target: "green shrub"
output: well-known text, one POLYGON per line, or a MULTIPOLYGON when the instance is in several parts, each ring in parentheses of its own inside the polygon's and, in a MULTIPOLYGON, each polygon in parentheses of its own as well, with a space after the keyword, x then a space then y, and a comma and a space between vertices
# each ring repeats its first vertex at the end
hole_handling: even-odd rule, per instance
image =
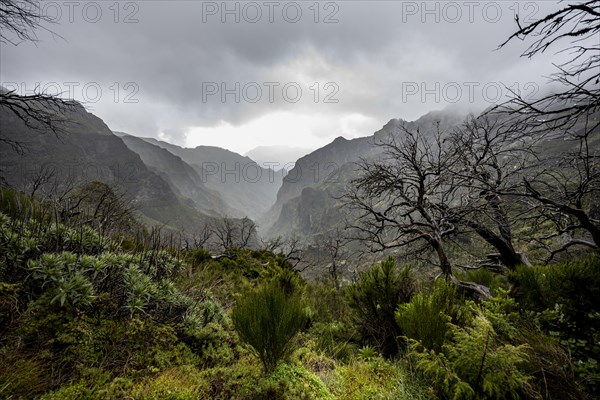
POLYGON ((0 398, 7 399, 27 399, 34 398, 50 388, 52 383, 45 365, 33 355, 26 358, 17 353, 7 353, 0 352, 0 398))
POLYGON ((259 392, 254 398, 258 400, 269 400, 273 399, 292 400, 333 400, 335 399, 321 380, 315 375, 303 368, 298 366, 293 366, 285 364, 280 364, 265 380, 262 384, 259 392))
POLYGON ((10 329, 13 323, 18 319, 19 309, 19 293, 21 289, 20 284, 15 284, 5 283, 0 281, 0 339, 4 333, 10 329))
POLYGON ((572 354, 575 372, 591 392, 600 391, 600 326, 600 262, 600 258, 596 257, 546 266, 520 267, 509 277, 516 283, 515 296, 524 315, 527 319, 536 323, 547 334, 556 338, 562 346, 567 347, 572 354))
POLYGON ((543 399, 570 400, 579 400, 586 399, 586 395, 577 381, 575 375, 572 357, 568 349, 560 345, 557 339, 541 332, 533 327, 521 326, 518 333, 519 341, 529 344, 528 357, 522 369, 532 377, 531 383, 534 393, 538 393, 543 399))
POLYGON ((432 384, 436 390, 439 397, 448 397, 456 399, 476 399, 480 398, 495 399, 519 398, 528 384, 529 377, 518 368, 526 361, 528 346, 524 345, 516 346, 500 343, 491 323, 481 314, 473 319, 471 325, 463 328, 450 324, 450 332, 452 339, 442 347, 442 351, 438 352, 424 348, 420 343, 415 341, 411 346, 410 354, 416 361, 417 367, 432 384))
POLYGON ((205 325, 192 329, 188 328, 184 329, 184 334, 180 336, 180 340, 187 344, 190 349, 199 357, 199 364, 205 367, 226 366, 234 359, 234 349, 237 344, 235 336, 220 323, 213 322, 209 322, 205 325))
POLYGON ((460 311, 460 304, 456 297, 456 289, 454 285, 446 283, 444 280, 437 280, 431 293, 421 292, 415 295, 410 302, 399 306, 395 314, 397 322, 401 329, 404 335, 412 339, 418 340, 427 348, 439 352, 444 342, 449 329, 449 324, 452 320, 452 315, 456 319, 460 311))
POLYGON ((594 258, 571 261, 553 265, 532 267, 520 266, 510 277, 516 284, 515 294, 520 304, 525 308, 540 310, 552 308, 557 304, 563 304, 569 314, 578 317, 585 315, 589 310, 600 311, 600 304, 596 301, 600 296, 600 258, 594 258))
POLYGON ((493 295, 500 289, 504 288, 505 290, 508 286, 508 282, 506 276, 493 272, 488 269, 484 268, 479 268, 481 269, 472 270, 456 274, 457 278, 460 280, 468 282, 473 282, 484 286, 490 289, 493 295))
POLYGON ((521 318, 518 312, 518 307, 514 299, 509 296, 509 291, 498 287, 497 295, 487 300, 483 301, 481 309, 486 318, 491 322, 494 329, 502 339, 509 341, 514 341, 519 335, 519 331, 518 327, 521 322, 521 318))
POLYGON ((211 260, 211 253, 208 251, 204 249, 201 248, 199 249, 192 250, 191 259, 195 265, 211 260))
POLYGON ((96 295, 107 293, 116 303, 121 313, 130 316, 142 314, 150 315, 163 322, 172 321, 184 313, 190 301, 186 296, 182 294, 168 278, 177 268, 177 262, 171 259, 156 258, 151 262, 147 260, 141 261, 136 256, 107 252, 97 256, 79 255, 69 252, 56 254, 42 254, 37 260, 29 260, 26 267, 29 294, 43 291, 52 293, 51 303, 57 303, 61 306, 82 310, 90 306, 96 295))
POLYGON ((348 304, 345 300, 344 290, 337 290, 332 282, 325 280, 317 283, 314 283, 307 287, 307 294, 309 306, 313 310, 315 322, 323 322, 346 321, 350 311, 348 304))
POLYGON ((358 350, 358 358, 367 361, 372 360, 378 357, 379 355, 375 349, 371 346, 367 345, 368 346, 364 346, 358 350))
POLYGON ((131 392, 131 398, 138 400, 196 400, 202 398, 202 393, 206 391, 207 383, 203 378, 199 371, 189 366, 184 366, 167 370, 156 376, 145 380, 135 386, 131 392))
POLYGON ((331 390, 339 399, 350 400, 372 400, 395 399, 429 399, 425 384, 412 374, 405 363, 389 361, 380 357, 373 357, 368 360, 356 359, 341 367, 336 370, 337 378, 331 390))
POLYGON ((37 351, 39 359, 47 364, 51 371, 50 378, 56 383, 62 384, 66 380, 83 378, 91 371, 102 369, 117 374, 143 374, 154 373, 184 363, 197 363, 198 359, 185 344, 178 340, 175 327, 137 318, 116 321, 109 319, 91 320, 82 314, 67 319, 55 306, 43 306, 39 303, 30 307, 17 333, 27 351, 37 351))
POLYGON ((254 362, 254 358, 250 359, 243 357, 237 362, 226 367, 220 367, 203 370, 191 370, 187 367, 167 371, 155 378, 143 381, 136 389, 133 397, 137 399, 200 399, 223 400, 241 400, 245 399, 260 400, 311 400, 334 399, 327 387, 317 375, 299 365, 279 364, 269 375, 261 375, 259 365, 254 362))
POLYGON ((19 191, 5 187, 0 185, 0 212, 12 216, 25 217, 29 217, 42 220, 48 218, 48 213, 43 204, 41 204, 29 195, 19 191))
POLYGON ((133 384, 129 378, 116 378, 111 380, 110 374, 104 373, 99 373, 94 376, 77 382, 73 382, 62 386, 56 390, 43 395, 37 400, 85 400, 108 399, 117 399, 130 398, 129 393, 133 384))
POLYGON ((386 356, 396 356, 401 348, 398 339, 402 332, 395 318, 395 312, 400 304, 408 302, 416 290, 416 282, 409 265, 398 270, 392 257, 374 266, 367 271, 360 274, 359 280, 347 288, 347 297, 349 305, 353 311, 353 317, 360 335, 369 343, 374 345, 386 356))
POLYGON ((285 359, 293 351, 292 341, 295 336, 305 324, 307 319, 302 300, 298 292, 287 293, 278 281, 273 281, 262 285, 256 290, 245 294, 239 299, 232 312, 232 320, 241 339, 252 347, 261 361, 266 372, 270 372, 274 370, 280 360, 285 359))
MULTIPOLYGON (((126 398, 134 382, 181 365, 201 365, 205 367, 228 364, 240 354, 235 334, 221 306, 207 289, 183 291, 178 283, 184 269, 181 261, 168 250, 137 250, 127 253, 120 251, 115 244, 91 228, 84 226, 73 228, 53 222, 40 221, 24 215, 12 218, 0 213, 0 398, 27 399, 43 395, 48 399, 126 398), (197 347, 190 348, 191 338, 197 347)), ((165 398, 157 382, 156 398, 165 398)))
POLYGON ((265 378, 261 370, 259 362, 253 357, 242 357, 234 363, 225 367, 217 367, 201 371, 202 380, 207 383, 207 388, 196 398, 200 399, 223 400, 250 399, 255 399, 257 394, 260 390, 261 383, 265 378))
POLYGON ((345 322, 338 321, 328 323, 318 322, 311 326, 311 332, 317 337, 316 345, 319 350, 329 356, 342 361, 347 361, 356 351, 357 345, 352 341, 353 332, 345 322))

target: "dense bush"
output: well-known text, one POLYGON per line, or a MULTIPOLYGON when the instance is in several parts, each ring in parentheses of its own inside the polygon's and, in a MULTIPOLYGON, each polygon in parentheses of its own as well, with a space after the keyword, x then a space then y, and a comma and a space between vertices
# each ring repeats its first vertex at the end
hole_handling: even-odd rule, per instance
POLYGON ((561 304, 566 307, 565 311, 574 317, 583 318, 588 311, 595 310, 600 310, 600 304, 596 301, 600 296, 600 258, 596 257, 574 261, 569 261, 554 265, 530 267, 522 266, 509 276, 516 283, 515 295, 521 305, 525 308, 540 310, 551 308, 557 304, 561 304))
POLYGON ((307 287, 307 297, 308 303, 313 313, 313 320, 316 322, 330 322, 344 320, 350 315, 350 308, 345 300, 345 295, 343 290, 336 289, 335 284, 331 279, 323 279, 325 280, 313 283, 307 287))
POLYGON ((410 302, 399 306, 395 314, 397 322, 405 336, 420 341, 425 347, 439 352, 446 338, 453 316, 455 324, 461 316, 461 302, 457 299, 455 286, 447 283, 443 280, 437 280, 431 293, 421 292, 415 295, 410 302))
POLYGON ((288 357, 293 349, 292 342, 295 335, 306 325, 307 317, 300 294, 296 291, 288 292, 278 279, 263 285, 256 290, 244 294, 238 301, 232 312, 232 320, 241 339, 252 347, 261 361, 266 372, 272 372, 280 361, 288 357))
POLYGON ((329 323, 319 322, 315 323, 311 328, 311 332, 315 334, 317 338, 317 346, 320 351, 329 356, 342 361, 348 361, 355 352, 358 346, 353 340, 354 331, 348 323, 341 321, 334 321, 329 323))
POLYGON ((523 371, 532 377, 530 384, 535 395, 528 397, 537 398, 563 400, 580 400, 588 398, 576 378, 573 366, 573 360, 569 349, 561 345, 557 339, 541 332, 535 327, 521 325, 518 334, 520 341, 529 345, 528 356, 523 366, 523 371))
POLYGON ((129 253, 120 252, 116 244, 87 227, 76 229, 53 223, 46 226, 34 219, 15 220, 0 213, 0 321, 0 354, 15 363, 0 362, 0 371, 8 372, 0 377, 1 397, 32 398, 39 393, 72 381, 82 381, 84 386, 69 386, 72 393, 79 393, 79 397, 95 397, 95 389, 86 391, 81 388, 108 384, 109 378, 100 383, 95 378, 102 376, 124 375, 132 377, 152 373, 183 363, 198 364, 233 355, 221 348, 230 345, 224 337, 232 336, 222 326, 225 322, 223 310, 207 294, 191 295, 184 292, 174 283, 182 270, 182 262, 165 250, 146 250, 129 253), (183 339, 191 336, 202 341, 198 347, 190 348, 183 339))
POLYGON ((508 281, 505 275, 500 274, 493 272, 486 268, 479 268, 481 269, 471 270, 456 274, 457 278, 463 281, 469 282, 473 282, 484 286, 490 289, 492 294, 496 294, 499 289, 506 289, 508 286, 508 281))
POLYGON ((452 337, 442 348, 441 353, 425 348, 418 342, 413 342, 410 354, 416 361, 417 368, 430 380, 436 392, 436 396, 444 398, 465 399, 477 399, 481 398, 494 399, 520 398, 528 383, 528 376, 519 369, 520 365, 524 363, 527 358, 527 345, 515 346, 501 343, 491 323, 481 314, 474 318, 472 322, 464 328, 454 325, 450 325, 450 332, 452 337))
POLYGON ((335 398, 321 380, 315 375, 303 368, 285 364, 278 366, 262 385, 260 392, 254 397, 258 400, 283 399, 296 400, 294 399, 317 400, 333 400, 335 398))
POLYGON ((361 336, 369 343, 373 344, 386 356, 393 356, 399 354, 400 346, 398 339, 402 332, 396 321, 395 313, 399 305, 410 300, 416 289, 416 281, 408 265, 399 270, 396 266, 394 259, 390 258, 374 266, 367 271, 360 274, 359 280, 347 289, 348 302, 354 313, 354 320, 361 336))
POLYGON ((600 391, 600 302, 600 258, 596 257, 546 266, 520 267, 510 277, 516 283, 515 296, 524 315, 539 326, 542 331, 558 340, 561 345, 567 347, 575 360, 574 367, 577 374, 592 391, 600 391))

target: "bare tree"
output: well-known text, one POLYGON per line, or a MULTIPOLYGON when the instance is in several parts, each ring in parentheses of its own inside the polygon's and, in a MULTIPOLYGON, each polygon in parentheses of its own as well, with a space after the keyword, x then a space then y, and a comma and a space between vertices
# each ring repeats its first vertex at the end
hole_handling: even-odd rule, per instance
POLYGON ((451 265, 443 244, 443 238, 455 232, 455 225, 451 223, 446 212, 452 192, 443 184, 442 170, 447 170, 440 156, 442 155, 441 142, 437 142, 437 148, 433 148, 418 132, 414 133, 404 129, 405 138, 399 139, 390 136, 389 142, 377 143, 385 150, 381 160, 372 162, 363 160, 359 167, 361 176, 351 182, 351 188, 346 197, 351 208, 360 213, 356 224, 351 224, 350 228, 356 228, 362 239, 366 240, 372 250, 379 251, 392 248, 403 247, 415 242, 424 241, 436 251, 442 273, 447 276, 452 276, 451 265))
POLYGON ((56 174, 56 169, 48 166, 41 166, 35 175, 31 177, 30 185, 31 187, 30 192, 30 196, 33 198, 38 190, 52 181, 56 174))
POLYGON ((257 229, 255 224, 249 217, 244 217, 239 223, 239 236, 238 238, 237 247, 243 249, 249 247, 253 239, 255 238, 257 229))
POLYGON ((278 236, 278 237, 268 240, 264 240, 261 238, 260 240, 262 249, 263 249, 270 252, 275 253, 281 252, 281 250, 285 241, 284 240, 282 236, 278 236))
MULTIPOLYGON (((43 93, 37 93, 30 95, 23 96, 16 94, 14 90, 2 92, 0 89, 0 109, 4 108, 13 114, 29 128, 43 133, 49 131, 58 136, 66 130, 67 126, 67 121, 65 115, 68 111, 74 110, 81 106, 76 101, 70 100, 43 93)), ((1 134, 0 135, 0 142, 6 143, 19 153, 23 153, 25 149, 24 144, 17 140, 13 140, 1 134)))
POLYGON ((249 247, 256 236, 256 224, 249 218, 245 217, 240 220, 230 219, 232 218, 224 217, 214 223, 212 227, 212 230, 217 240, 219 246, 224 250, 228 250, 234 248, 238 248, 243 249, 249 247))
POLYGON ((340 282, 343 271, 341 269, 343 264, 347 262, 350 251, 347 245, 348 243, 348 239, 344 237, 342 230, 339 227, 320 235, 315 238, 315 247, 319 248, 321 254, 325 254, 325 259, 328 264, 328 271, 336 289, 339 290, 341 286, 340 282))
MULTIPOLYGON (((22 96, 17 93, 0 88, 0 109, 4 108, 12 113, 30 128, 42 131, 49 130, 55 134, 60 133, 64 128, 65 118, 63 113, 79 105, 76 102, 45 93, 37 92, 31 95, 22 96)), ((42 13, 39 1, 31 0, 0 0, 0 43, 17 45, 25 41, 36 42, 38 38, 35 32, 41 29, 50 33, 56 37, 60 37, 44 25, 53 23, 52 19, 42 13)), ((24 151, 23 143, 0 134, 0 142, 6 143, 19 153, 24 151)))
POLYGON ((600 252, 600 216, 598 212, 600 201, 600 150, 598 150, 598 137, 592 144, 589 137, 578 140, 574 140, 570 143, 576 148, 570 151, 566 151, 556 156, 551 155, 544 158, 538 168, 532 170, 529 175, 523 178, 524 188, 522 196, 532 201, 533 205, 537 207, 542 217, 554 224, 555 232, 545 237, 544 239, 561 236, 564 242, 559 248, 550 250, 550 260, 557 254, 575 245, 582 245, 600 252))
POLYGON ((527 135, 526 130, 515 129, 512 123, 509 130, 497 116, 493 117, 488 115, 477 118, 470 116, 464 124, 452 132, 449 137, 451 153, 457 158, 449 172, 453 175, 458 194, 450 211, 454 222, 474 232, 497 250, 498 254, 490 254, 484 266, 499 269, 500 265, 494 264, 493 260, 498 259, 503 266, 513 269, 522 264, 530 265, 527 257, 517 251, 514 244, 513 225, 522 219, 528 210, 521 207, 515 207, 516 198, 504 196, 519 189, 524 168, 531 159, 535 159, 534 146, 537 142, 537 138, 527 135))
POLYGON ((208 244, 214 233, 212 227, 210 223, 206 223, 194 233, 192 238, 193 242, 193 247, 197 249, 200 248, 205 248, 208 244))
POLYGON ((600 126, 600 42, 600 0, 589 0, 581 2, 567 4, 560 9, 526 25, 522 25, 516 16, 518 30, 499 46, 503 47, 515 39, 525 40, 534 37, 533 41, 521 56, 532 58, 553 48, 568 56, 566 60, 556 65, 557 71, 550 79, 561 89, 533 101, 528 101, 515 92, 513 99, 493 109, 527 123, 529 129, 548 138, 550 143, 564 140, 562 147, 568 149, 556 154, 546 154, 540 162, 531 166, 523 181, 521 196, 537 209, 541 220, 552 223, 556 231, 542 238, 534 238, 541 243, 550 238, 563 237, 561 247, 555 248, 545 245, 550 253, 548 261, 558 254, 578 244, 596 250, 600 249, 600 217, 597 212, 600 207, 599 192, 599 172, 600 156, 598 149, 600 126))
POLYGON ((413 244, 423 244, 434 252, 437 258, 437 263, 446 279, 457 283, 460 288, 476 298, 489 298, 489 290, 479 285, 459 281, 454 277, 446 246, 448 237, 456 233, 457 227, 450 210, 451 203, 456 194, 456 187, 447 173, 456 159, 443 144, 439 125, 431 140, 424 138, 419 131, 414 133, 406 129, 401 132, 402 136, 392 137, 386 142, 378 143, 384 150, 381 160, 373 161, 364 160, 359 165, 361 176, 353 180, 345 197, 347 204, 357 215, 356 222, 350 224, 349 228, 357 232, 355 239, 363 240, 375 251, 404 247, 413 244))
MULTIPOLYGON (((292 236, 283 243, 282 248, 281 255, 282 253, 286 262, 290 263, 295 270, 298 270, 299 265, 303 264, 304 260, 304 249, 299 238, 296 236, 292 236)), ((308 266, 302 266, 298 272, 304 271, 308 266)))
POLYGON ((126 194, 102 182, 96 181, 91 181, 74 189, 59 203, 64 219, 70 219, 77 218, 84 224, 92 226, 102 234, 111 234, 119 232, 127 232, 135 226, 133 214, 134 210, 126 194))
MULTIPOLYGON (((531 37, 535 38, 532 44, 523 52, 522 56, 530 58, 562 45, 564 47, 558 52, 568 54, 567 60, 555 65, 558 71, 551 76, 551 81, 563 89, 551 93, 533 101, 523 98, 520 93, 515 93, 512 99, 494 109, 504 111, 521 119, 525 117, 531 126, 542 132, 547 130, 560 128, 567 131, 582 117, 600 111, 600 43, 597 39, 600 34, 600 0, 590 0, 564 6, 560 9, 526 25, 522 25, 517 14, 515 20, 519 29, 498 47, 503 47, 515 39, 525 40, 531 37)), ((588 129, 592 130, 599 126, 600 121, 596 120, 588 129)))
POLYGON ((8 43, 16 46, 22 42, 28 41, 37 43, 38 39, 36 32, 41 29, 49 33, 53 36, 59 36, 44 25, 54 24, 54 20, 43 13, 39 1, 33 0, 0 0, 0 43, 8 43))
POLYGON ((237 235, 235 223, 231 218, 224 217, 214 223, 212 228, 215 236, 219 244, 223 250, 230 249, 234 247, 234 237, 237 235))
POLYGON ((308 266, 303 265, 299 267, 300 264, 304 264, 305 259, 304 254, 304 248, 301 241, 296 235, 285 239, 281 236, 279 236, 266 242, 261 240, 262 244, 262 248, 273 253, 283 256, 284 260, 292 266, 292 268, 298 272, 303 272, 308 266))

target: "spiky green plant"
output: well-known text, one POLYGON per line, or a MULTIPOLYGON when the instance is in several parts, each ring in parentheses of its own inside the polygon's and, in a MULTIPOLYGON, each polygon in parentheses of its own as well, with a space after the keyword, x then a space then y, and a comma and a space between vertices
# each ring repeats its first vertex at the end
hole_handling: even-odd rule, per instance
POLYGON ((264 284, 256 290, 246 294, 239 299, 232 313, 232 318, 235 327, 241 339, 252 347, 262 363, 266 373, 272 372, 280 361, 288 357, 293 350, 293 339, 306 323, 306 315, 301 297, 297 291, 287 292, 277 280, 264 284))
POLYGON ((397 355, 400 349, 398 337, 403 334, 395 319, 395 312, 399 305, 409 301, 416 289, 416 282, 410 267, 397 268, 393 258, 389 257, 388 259, 374 266, 366 272, 361 273, 359 280, 347 289, 348 304, 353 311, 354 322, 364 340, 374 345, 386 356, 392 356, 397 355))
POLYGON ((440 351, 445 339, 452 318, 458 311, 458 302, 456 298, 456 288, 442 280, 438 280, 435 285, 431 293, 421 292, 414 296, 409 303, 400 305, 395 315, 398 324, 402 330, 403 334, 412 339, 420 341, 426 348, 440 351))

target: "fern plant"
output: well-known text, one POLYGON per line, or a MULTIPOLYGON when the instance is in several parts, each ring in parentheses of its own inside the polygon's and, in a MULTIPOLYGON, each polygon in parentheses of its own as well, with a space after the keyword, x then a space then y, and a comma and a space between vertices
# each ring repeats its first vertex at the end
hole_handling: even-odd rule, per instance
POLYGON ((473 319, 470 326, 463 328, 450 324, 450 333, 453 339, 442 346, 442 352, 426 349, 418 341, 412 341, 410 355, 417 359, 417 368, 430 380, 441 395, 456 399, 501 399, 520 398, 530 378, 518 368, 527 360, 528 345, 515 346, 508 344, 500 344, 491 322, 481 313, 473 319))

